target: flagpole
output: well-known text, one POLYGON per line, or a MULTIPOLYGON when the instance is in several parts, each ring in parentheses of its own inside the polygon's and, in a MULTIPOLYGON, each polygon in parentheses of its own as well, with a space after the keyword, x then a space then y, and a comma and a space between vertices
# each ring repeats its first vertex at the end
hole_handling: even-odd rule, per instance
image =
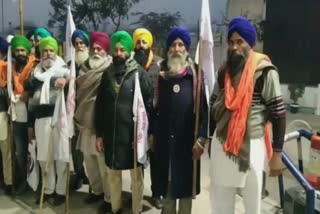
MULTIPOLYGON (((200 36, 199 47, 199 63, 197 77, 197 82, 196 101, 196 109, 195 107, 196 114, 195 121, 194 140, 194 146, 197 142, 198 136, 199 123, 200 109, 200 99, 201 93, 202 73, 202 48, 203 42, 201 37, 200 36)), ((196 198, 197 184, 197 182, 198 160, 194 159, 193 162, 193 177, 192 182, 193 180, 192 187, 192 195, 194 199, 196 198)))
POLYGON ((19 9, 20 25, 20 34, 23 35, 24 35, 24 27, 23 12, 23 0, 19 0, 19 9))

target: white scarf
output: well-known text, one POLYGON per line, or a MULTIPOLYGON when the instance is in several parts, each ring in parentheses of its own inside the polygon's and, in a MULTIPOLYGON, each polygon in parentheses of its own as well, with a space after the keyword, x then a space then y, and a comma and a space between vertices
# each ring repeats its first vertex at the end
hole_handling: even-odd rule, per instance
POLYGON ((53 66, 48 69, 44 72, 42 70, 42 63, 39 63, 36 67, 34 73, 35 78, 42 82, 43 82, 40 95, 40 104, 49 104, 50 98, 50 79, 53 77, 62 77, 69 78, 70 72, 66 64, 61 57, 57 56, 53 66))

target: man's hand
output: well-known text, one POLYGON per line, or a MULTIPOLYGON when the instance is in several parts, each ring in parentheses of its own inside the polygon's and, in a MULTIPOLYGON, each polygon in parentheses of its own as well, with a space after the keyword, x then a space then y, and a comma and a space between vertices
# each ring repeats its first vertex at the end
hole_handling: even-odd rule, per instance
POLYGON ((280 176, 278 175, 282 174, 283 169, 284 169, 282 161, 282 156, 281 152, 274 152, 272 158, 269 163, 269 176, 273 177, 276 176, 280 176))
POLYGON ((59 89, 63 89, 65 86, 67 82, 67 80, 63 78, 60 78, 56 80, 55 83, 55 87, 59 89))
POLYGON ((29 96, 28 92, 24 91, 21 95, 20 98, 21 101, 27 103, 29 96))
MULTIPOLYGON (((197 142, 196 142, 193 147, 192 149, 193 155, 193 159, 198 160, 200 159, 202 154, 203 154, 204 150, 204 148, 200 145, 199 144, 201 143, 197 142)), ((198 139, 197 141, 199 141, 198 139)))
POLYGON ((100 137, 99 136, 96 140, 96 148, 99 153, 105 152, 104 151, 104 143, 102 138, 100 137))
POLYGON ((148 138, 149 149, 153 152, 154 152, 155 148, 154 139, 154 135, 150 135, 148 138))

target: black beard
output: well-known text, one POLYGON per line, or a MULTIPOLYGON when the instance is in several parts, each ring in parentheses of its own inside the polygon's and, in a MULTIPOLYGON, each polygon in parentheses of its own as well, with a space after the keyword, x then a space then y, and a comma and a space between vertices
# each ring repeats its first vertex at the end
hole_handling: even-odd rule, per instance
POLYGON ((39 47, 35 47, 35 53, 34 53, 37 59, 40 59, 41 56, 39 47))
POLYGON ((134 59, 143 67, 145 67, 146 63, 147 64, 149 56, 150 50, 151 49, 144 50, 146 49, 136 49, 135 52, 134 59))
POLYGON ((127 59, 127 58, 124 59, 118 56, 113 56, 113 64, 116 66, 124 65, 127 59))
POLYGON ((126 71, 126 67, 125 63, 127 59, 127 58, 124 59, 118 56, 114 56, 113 58, 113 62, 115 71, 115 77, 117 84, 120 84, 123 76, 124 75, 126 71))
POLYGON ((245 56, 232 52, 233 53, 229 54, 227 62, 227 67, 228 65, 229 71, 231 76, 235 76, 235 75, 243 70, 246 60, 245 56))
POLYGON ((28 58, 28 57, 23 55, 19 55, 15 57, 15 59, 17 63, 18 66, 23 66, 27 64, 28 58))

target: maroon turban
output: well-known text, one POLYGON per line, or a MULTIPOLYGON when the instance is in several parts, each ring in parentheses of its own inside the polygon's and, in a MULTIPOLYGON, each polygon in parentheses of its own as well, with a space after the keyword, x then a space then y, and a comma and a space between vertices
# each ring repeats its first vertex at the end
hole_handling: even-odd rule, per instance
POLYGON ((109 37, 106 33, 100 32, 92 32, 90 35, 90 46, 93 46, 91 45, 96 44, 100 46, 107 52, 109 51, 110 45, 110 41, 109 37))

